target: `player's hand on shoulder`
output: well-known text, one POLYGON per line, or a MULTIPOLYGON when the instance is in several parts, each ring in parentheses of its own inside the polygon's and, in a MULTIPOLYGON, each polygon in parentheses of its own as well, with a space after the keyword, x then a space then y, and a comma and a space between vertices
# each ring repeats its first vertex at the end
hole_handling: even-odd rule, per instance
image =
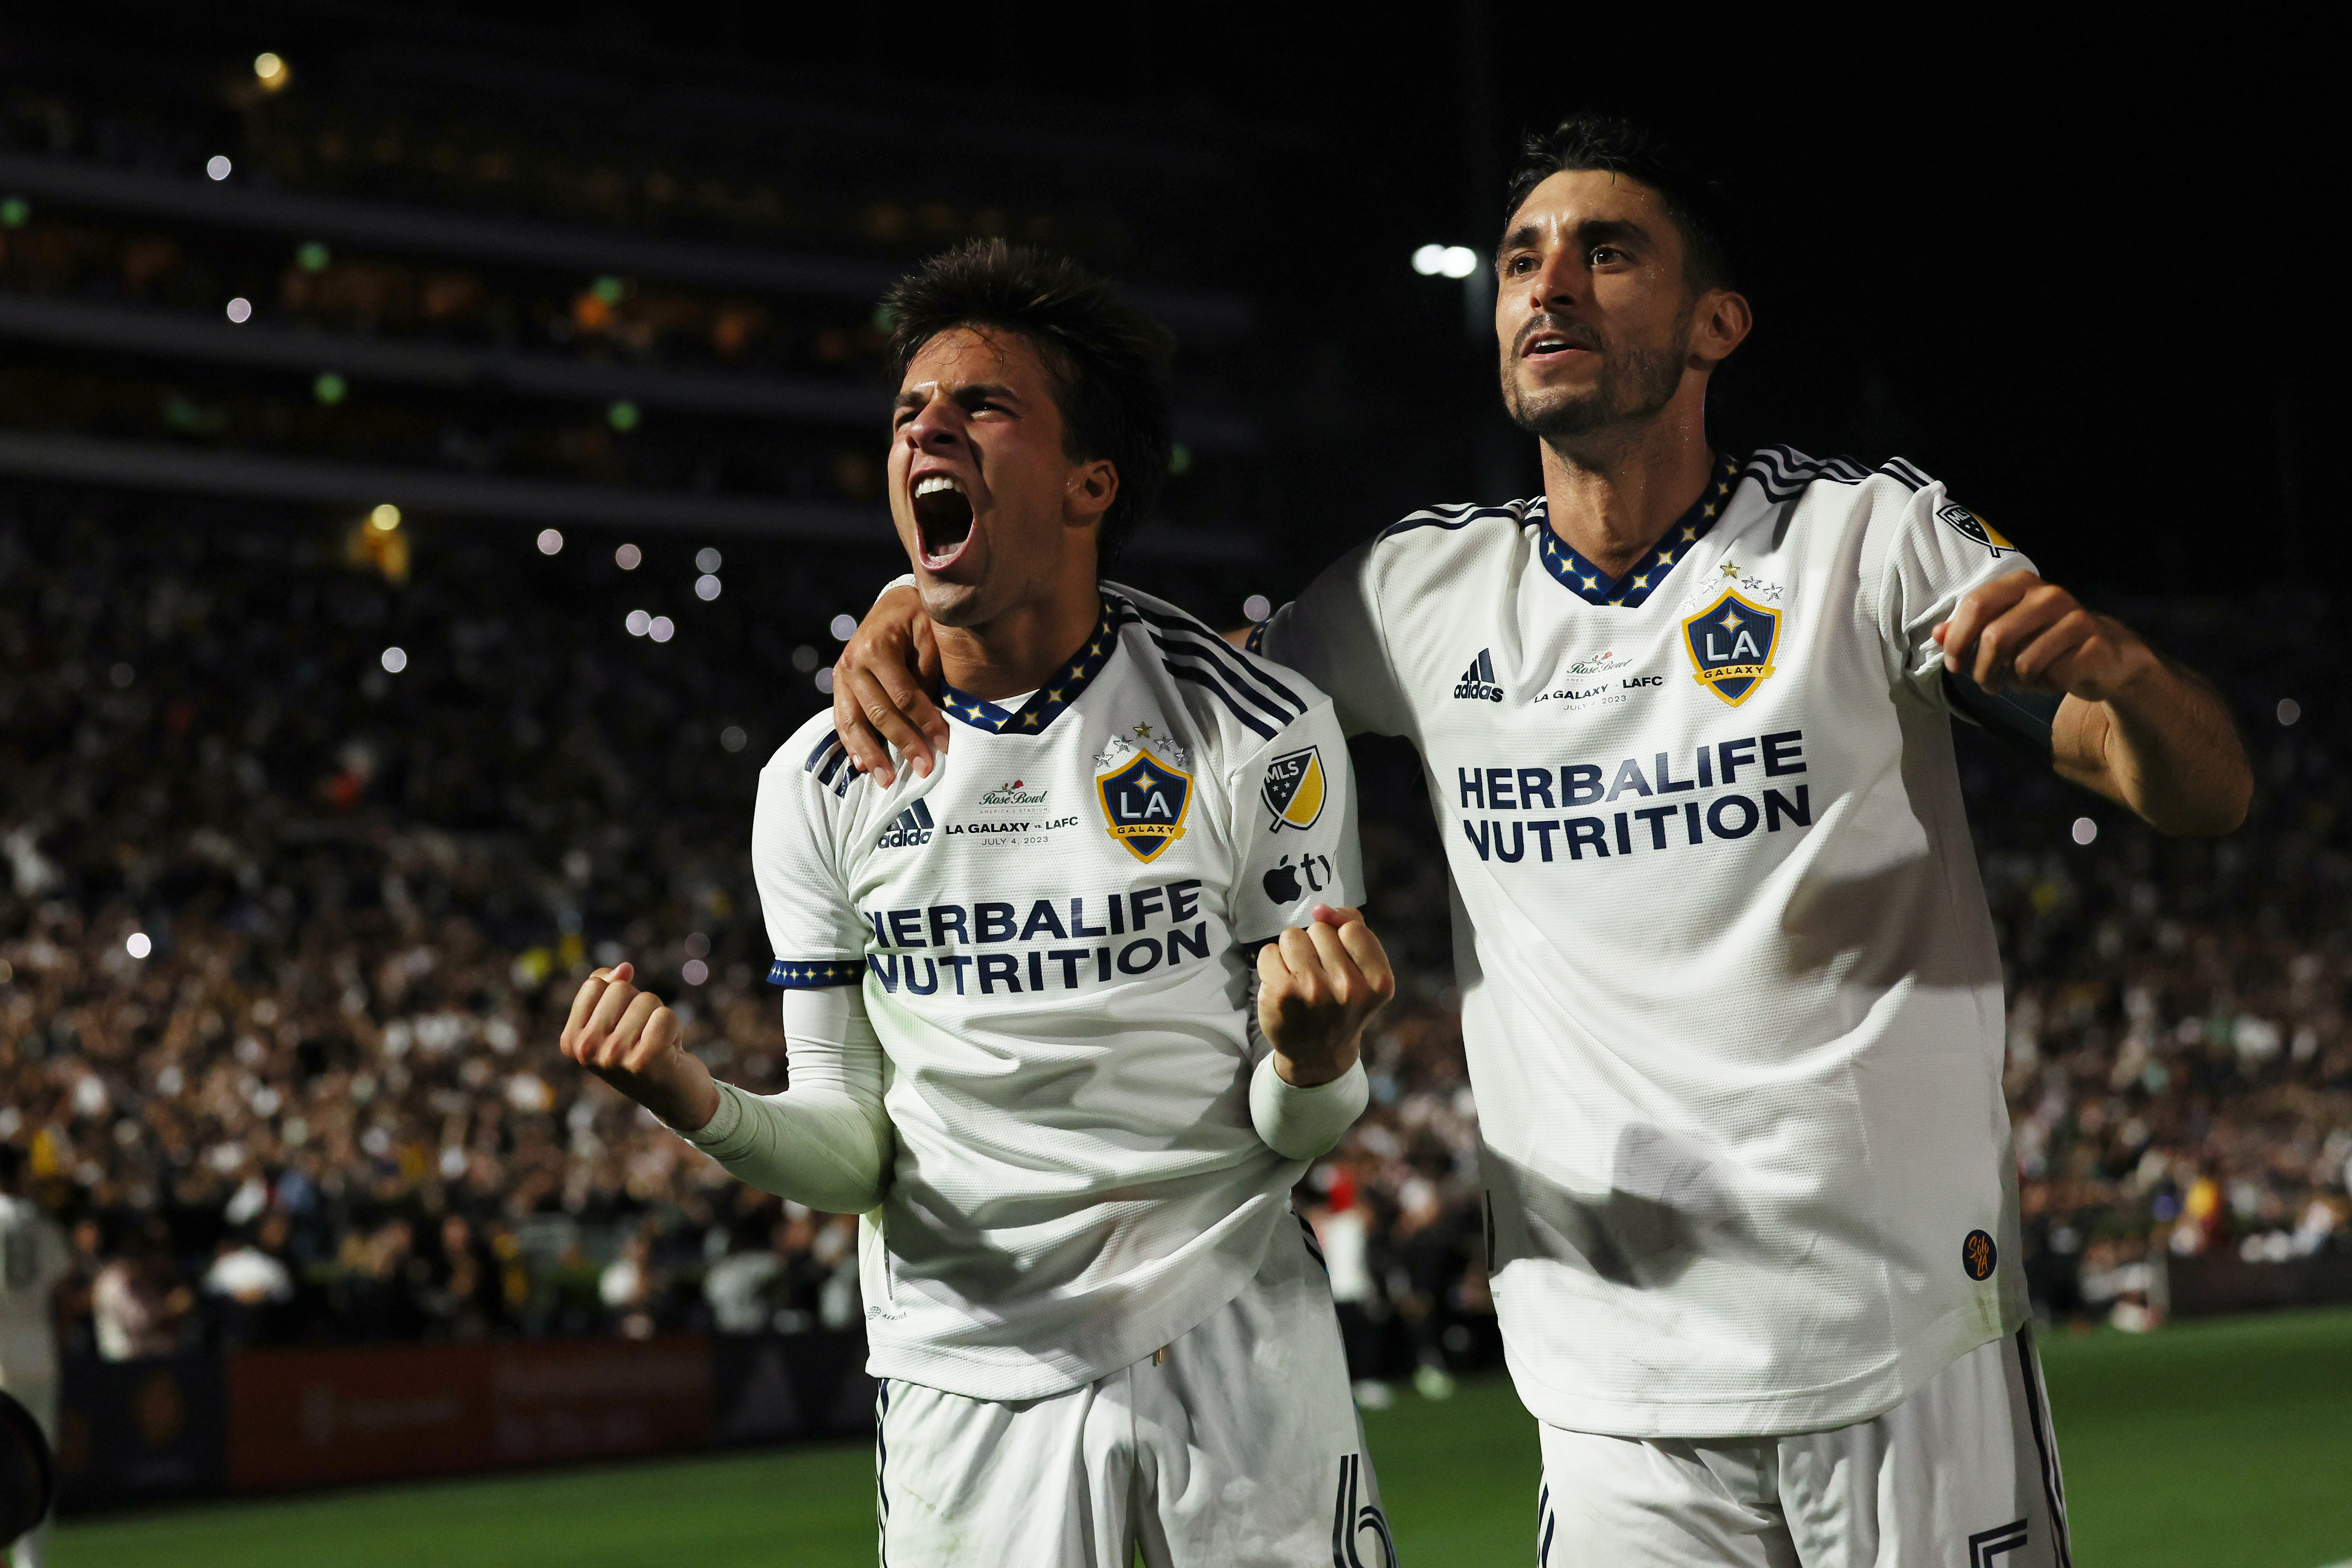
POLYGON ((718 1109, 718 1091, 702 1062, 683 1047, 683 1027, 676 1014, 652 993, 634 985, 634 966, 626 963, 593 972, 577 993, 559 1045, 563 1054, 675 1127, 691 1131, 706 1124, 718 1109))
POLYGON ((1344 1075, 1358 1058, 1363 1026, 1394 995, 1395 979, 1382 945, 1356 908, 1317 905, 1307 927, 1288 929, 1259 949, 1259 1023, 1275 1050, 1276 1069, 1285 1080, 1301 1088, 1327 1082, 1344 1075))
POLYGON ((948 723, 932 700, 941 669, 933 626, 914 587, 903 585, 885 591, 845 645, 834 668, 833 704, 836 734, 856 766, 887 785, 896 781, 889 748, 894 744, 919 776, 927 776, 949 741, 948 723))
POLYGON ((1934 630, 1948 671, 1967 676, 1988 692, 2009 687, 2095 702, 2106 700, 2160 668, 2160 661, 2145 641, 2117 620, 2085 610, 2072 593, 2024 569, 1984 584, 1960 598, 1950 618, 1934 630))

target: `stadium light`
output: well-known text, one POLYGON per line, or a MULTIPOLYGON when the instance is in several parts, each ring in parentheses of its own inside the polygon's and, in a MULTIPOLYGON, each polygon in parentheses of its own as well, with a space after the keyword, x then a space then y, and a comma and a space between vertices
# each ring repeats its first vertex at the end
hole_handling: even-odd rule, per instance
POLYGON ((306 272, 316 273, 322 272, 329 265, 331 258, 330 249, 324 243, 313 240, 305 242, 299 247, 296 255, 297 264, 306 272))
POLYGON ((667 643, 674 637, 676 628, 672 619, 665 616, 656 616, 649 623, 646 635, 656 643, 667 643))
POLYGON ((145 959, 152 952, 152 943, 148 935, 142 931, 133 931, 127 936, 125 942, 125 949, 133 959, 145 959))
POLYGON ((1475 251, 1465 246, 1445 246, 1431 243, 1420 247, 1412 253, 1412 264, 1415 271, 1423 276, 1441 276, 1455 279, 1467 279, 1479 268, 1479 258, 1475 251))
POLYGON ((314 381, 312 389, 315 399, 322 405, 332 405, 341 403, 349 391, 348 383, 340 374, 331 371, 321 373, 314 381))
POLYGON ((834 637, 837 640, 845 642, 856 633, 858 623, 856 617, 845 613, 836 615, 831 621, 829 628, 834 637))
POLYGON ((223 182, 228 178, 233 169, 233 163, 226 155, 215 154, 207 159, 205 171, 210 179, 215 182, 223 182))
POLYGON ((699 986, 707 982, 709 973, 708 964, 702 959, 688 959, 681 966, 680 974, 681 980, 689 986, 699 986))
POLYGON ((641 609, 630 611, 625 619, 625 628, 632 637, 642 637, 646 635, 652 623, 652 618, 648 612, 641 609))
POLYGON ((1271 614, 1272 606, 1270 600, 1265 595, 1254 594, 1244 599, 1242 608, 1244 618, 1253 624, 1264 620, 1271 614))
POLYGON ((641 421, 640 411, 634 403, 626 400, 619 400, 611 404, 607 410, 607 419, 613 429, 625 434, 635 429, 641 421))
POLYGON ((624 542, 615 549, 614 557, 616 566, 625 571, 635 571, 643 561, 643 552, 633 543, 624 542))
POLYGON ((277 92, 290 83, 291 77, 290 68, 280 56, 273 52, 265 51, 257 56, 253 63, 254 73, 265 91, 277 92))
POLYGON ((707 573, 698 578, 695 586, 697 596, 705 602, 713 601, 721 595, 722 587, 720 578, 707 573))
POLYGON ((2088 846, 2095 840, 2099 827, 2095 820, 2087 816, 2080 816, 2073 823, 2071 835, 2074 842, 2080 846, 2088 846))
POLYGON ((383 503, 373 508, 370 514, 370 524, 376 531, 388 532, 397 530, 401 526, 402 515, 397 506, 390 503, 383 503))
POLYGON ((2280 700, 2276 706, 2275 713, 2278 723, 2283 727, 2290 727, 2295 724, 2302 715, 2302 706, 2295 699, 2289 698, 2280 700))
POLYGON ((386 647, 380 657, 381 665, 387 673, 397 674, 405 669, 409 659, 404 648, 394 646, 386 647))
POLYGON ((552 528, 543 529, 537 537, 536 543, 539 552, 551 557, 559 553, 563 547, 563 536, 559 530, 552 528))
POLYGON ((730 753, 740 752, 748 742, 748 735, 740 726, 729 725, 720 731, 719 741, 723 750, 730 753))
POLYGON ((249 321, 253 313, 253 307, 250 301, 243 297, 235 297, 226 303, 226 311, 228 320, 234 324, 242 324, 249 321))
POLYGON ((698 571, 704 574, 717 574, 721 568, 724 560, 720 552, 715 548, 706 547, 696 552, 695 561, 698 571))

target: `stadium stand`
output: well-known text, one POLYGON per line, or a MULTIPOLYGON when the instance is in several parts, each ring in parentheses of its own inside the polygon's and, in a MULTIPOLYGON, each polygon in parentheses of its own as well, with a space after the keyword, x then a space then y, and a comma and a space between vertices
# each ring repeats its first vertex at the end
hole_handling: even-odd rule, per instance
MULTIPOLYGON (((846 1226, 746 1191, 551 1052, 563 1005, 585 963, 629 955, 682 999, 698 1050, 739 1082, 779 1085, 780 1042, 742 848, 757 762, 822 697, 812 681, 832 615, 869 591, 876 562, 730 545, 721 598, 696 602, 682 543, 621 572, 610 540, 579 534, 548 558, 523 530, 425 532, 404 587, 341 553, 340 534, 183 502, 64 488, 13 494, 0 526, 6 752, 0 1127, 74 1225, 85 1289, 79 1349, 118 1358, 166 1346, 854 1323, 856 1280, 846 1226), (661 646, 623 626, 640 601, 676 610, 677 632, 661 646)), ((2144 1324, 2164 1311, 2163 1268, 2216 1256, 2277 1266, 2345 1247, 2352 1047, 2342 1024, 2348 957, 2321 919, 2352 868, 2321 837, 2343 801, 2314 716, 2280 707, 2280 670, 2225 666, 2269 776, 2254 824, 2220 844, 2167 844, 1984 744, 1968 763, 1985 873, 2012 969, 2009 1077, 2035 1294, 2051 1313, 2144 1324)), ((1376 1108, 1301 1194, 1319 1225, 1353 1231, 1350 1331, 1368 1375, 1476 1364, 1495 1350, 1480 1269, 1475 1119, 1451 997, 1443 873, 1400 757, 1368 756, 1366 843, 1376 900, 1408 983, 1372 1045, 1376 1108)), ((2158 631, 2194 658, 2194 606, 2158 631)))

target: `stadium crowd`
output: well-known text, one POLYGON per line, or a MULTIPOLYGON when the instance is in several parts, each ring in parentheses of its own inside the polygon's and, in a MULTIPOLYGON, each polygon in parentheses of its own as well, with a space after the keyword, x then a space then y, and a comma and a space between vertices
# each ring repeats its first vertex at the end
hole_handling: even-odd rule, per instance
MULTIPOLYGON (((425 531, 404 587, 344 557, 339 535, 236 508, 26 486, 0 500, 0 1140, 73 1236, 72 1352, 117 1359, 202 1345, 852 1324, 858 1315, 854 1226, 748 1190, 554 1052, 562 1016, 587 965, 629 956, 669 995, 715 1071, 757 1089, 782 1086, 782 1051, 745 847, 758 762, 818 703, 828 620, 871 592, 877 559, 729 546, 723 598, 686 599, 685 544, 639 551, 635 569, 584 534, 551 555, 496 531, 425 531), (676 635, 659 644, 622 626, 663 571, 677 579, 676 635)), ((2011 975, 2008 1071, 2032 1289, 2054 1317, 2146 1326, 2163 1311, 2155 1260, 2223 1250, 2266 1261, 2352 1247, 2352 1077, 2343 787, 2317 714, 2292 708, 2281 663, 2242 648, 2222 665, 2265 784, 2252 824, 2224 843, 2169 844, 1973 737, 1963 749, 1981 858, 2011 975)), ((1364 1391, 1408 1376, 1430 1393, 1497 1352, 1483 1265, 1475 1126, 1451 979, 1446 889, 1427 814, 1399 753, 1364 774, 1371 907, 1405 983, 1368 1044, 1375 1105, 1298 1194, 1319 1232, 1364 1391)), ((2232 647, 2189 616, 2150 608, 2159 637, 2193 661, 2232 647)))

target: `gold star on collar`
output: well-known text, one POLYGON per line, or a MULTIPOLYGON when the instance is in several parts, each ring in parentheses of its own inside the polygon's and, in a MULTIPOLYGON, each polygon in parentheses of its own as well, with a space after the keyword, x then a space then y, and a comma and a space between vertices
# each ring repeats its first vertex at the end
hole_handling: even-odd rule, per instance
POLYGON ((1697 536, 1697 529, 1696 525, 1685 525, 1682 529, 1683 542, 1695 542, 1697 536))

